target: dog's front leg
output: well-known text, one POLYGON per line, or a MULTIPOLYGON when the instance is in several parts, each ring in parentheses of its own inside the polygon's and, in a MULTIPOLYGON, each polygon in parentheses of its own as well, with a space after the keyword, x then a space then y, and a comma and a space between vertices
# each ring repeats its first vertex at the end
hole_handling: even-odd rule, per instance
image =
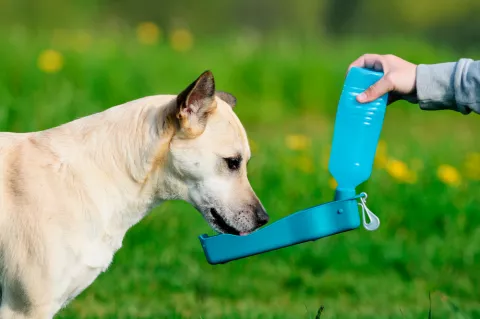
MULTIPOLYGON (((4 290, 2 304, 0 307, 0 319, 52 319, 55 314, 61 307, 54 302, 50 303, 46 303, 42 305, 38 305, 27 303, 22 303, 22 298, 18 298, 18 296, 6 295, 4 290), (15 297, 19 299, 14 300, 15 297)), ((15 292, 12 294, 15 295, 15 292)))
POLYGON ((24 276, 9 276, 8 271, 4 275, 2 286, 2 297, 0 309, 0 319, 51 319, 60 308, 58 304, 54 299, 47 287, 49 287, 45 279, 39 276, 40 272, 32 271, 34 267, 25 267, 24 276))
POLYGON ((22 310, 14 309, 7 305, 2 305, 0 308, 0 318, 3 319, 50 319, 54 317, 50 312, 49 307, 34 307, 30 308, 28 312, 22 310))

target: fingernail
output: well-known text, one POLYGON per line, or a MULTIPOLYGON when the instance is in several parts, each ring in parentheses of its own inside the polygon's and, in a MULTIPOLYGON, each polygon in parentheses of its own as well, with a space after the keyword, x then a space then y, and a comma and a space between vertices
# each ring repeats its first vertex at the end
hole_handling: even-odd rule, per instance
POLYGON ((357 100, 360 102, 364 101, 367 97, 365 93, 362 93, 357 96, 357 100))

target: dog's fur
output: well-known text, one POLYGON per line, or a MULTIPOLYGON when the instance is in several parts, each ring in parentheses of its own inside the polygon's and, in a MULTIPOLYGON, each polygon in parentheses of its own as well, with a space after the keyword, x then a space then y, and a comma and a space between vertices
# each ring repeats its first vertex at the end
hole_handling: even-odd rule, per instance
POLYGON ((108 268, 116 251, 121 247, 124 234, 158 204, 167 200, 183 200, 193 205, 216 231, 242 235, 251 232, 268 221, 268 216, 248 182, 246 166, 251 154, 246 133, 233 108, 237 102, 231 94, 216 91, 212 72, 206 71, 178 95, 160 95, 147 97, 116 106, 95 114, 43 131, 28 133, 0 133, 0 279, 1 297, 0 318, 51 318, 94 281, 97 276, 108 268))

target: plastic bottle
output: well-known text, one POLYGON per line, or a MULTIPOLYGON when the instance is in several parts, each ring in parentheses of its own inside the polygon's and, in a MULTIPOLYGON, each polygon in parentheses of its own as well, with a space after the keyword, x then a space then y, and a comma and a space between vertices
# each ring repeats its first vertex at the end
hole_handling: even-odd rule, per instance
POLYGON ((355 188, 370 177, 386 109, 388 94, 368 103, 358 103, 355 97, 383 77, 383 73, 363 68, 352 67, 347 75, 337 109, 334 131, 329 164, 329 171, 337 183, 335 195, 335 200, 350 198, 356 195, 355 188))

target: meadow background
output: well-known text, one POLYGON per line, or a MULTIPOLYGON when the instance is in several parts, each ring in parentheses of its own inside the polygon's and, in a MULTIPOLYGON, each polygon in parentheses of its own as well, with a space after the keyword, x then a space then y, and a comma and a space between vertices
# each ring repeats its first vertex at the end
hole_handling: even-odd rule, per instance
MULTIPOLYGON (((300 209, 333 199, 334 184, 327 167, 334 117, 347 65, 363 53, 393 53, 415 63, 434 63, 480 57, 480 3, 476 0, 447 1, 405 0, 383 1, 287 0, 121 1, 105 0, 67 1, 0 0, 0 130, 21 132, 44 129, 147 95, 180 92, 204 70, 211 69, 219 89, 231 92, 239 99, 235 110, 247 129, 254 154, 249 165, 250 181, 274 221, 300 209)), ((277 318, 462 318, 480 318, 480 130, 478 114, 465 116, 449 111, 427 112, 408 102, 397 102, 388 108, 372 175, 358 190, 368 192, 368 207, 381 218, 381 226, 375 233, 361 229, 218 266, 207 264, 197 236, 212 232, 194 208, 182 202, 165 203, 129 232, 110 269, 63 311, 57 318, 277 318)))

